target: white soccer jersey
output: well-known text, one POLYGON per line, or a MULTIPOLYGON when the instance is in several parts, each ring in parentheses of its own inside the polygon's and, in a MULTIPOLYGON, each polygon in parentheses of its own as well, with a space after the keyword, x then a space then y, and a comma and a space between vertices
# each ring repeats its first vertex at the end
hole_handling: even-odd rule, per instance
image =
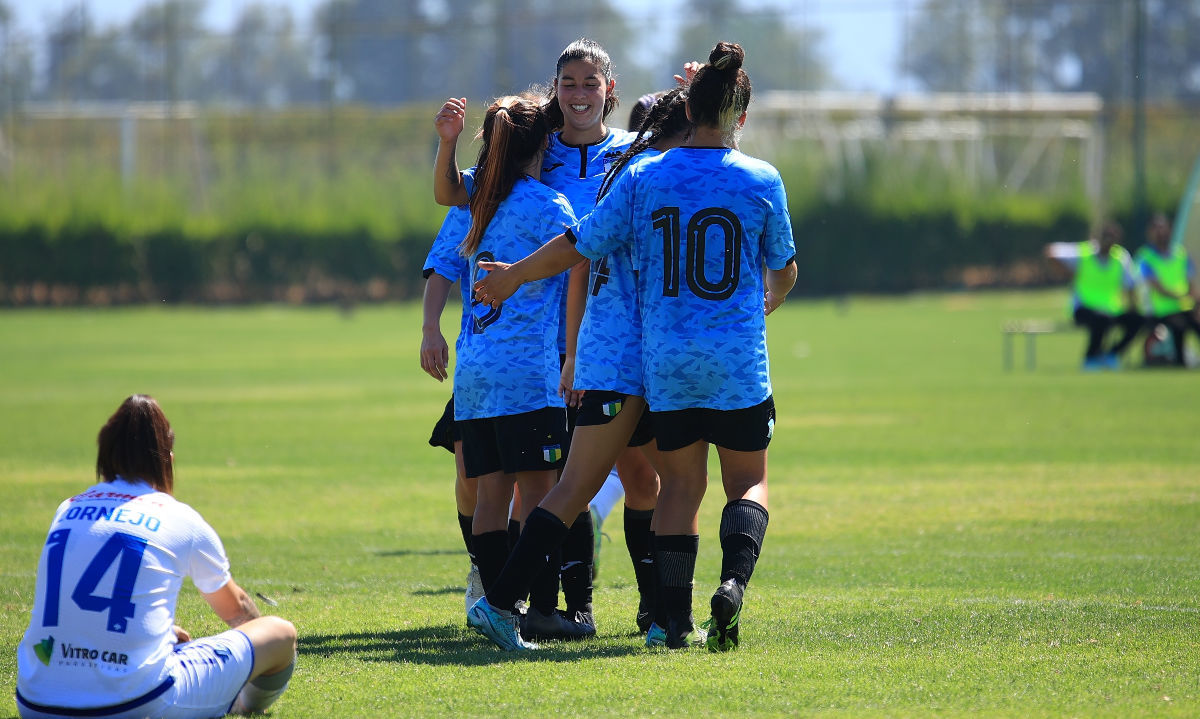
POLYGON ((83 708, 110 706, 142 697, 170 681, 165 662, 176 640, 172 631, 177 597, 186 575, 202 593, 216 592, 230 580, 229 563, 218 535, 195 510, 146 484, 118 479, 112 483, 102 482, 63 502, 56 511, 39 564, 34 604, 30 624, 18 648, 18 693, 32 702, 62 707, 83 708))

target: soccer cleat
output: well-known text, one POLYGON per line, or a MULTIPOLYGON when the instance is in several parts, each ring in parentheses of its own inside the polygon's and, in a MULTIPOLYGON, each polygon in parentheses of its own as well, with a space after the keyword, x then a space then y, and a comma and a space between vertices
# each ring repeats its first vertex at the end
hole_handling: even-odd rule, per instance
POLYGON ((590 633, 586 636, 594 636, 596 632, 596 623, 590 602, 584 609, 575 611, 573 616, 565 615, 567 619, 572 621, 577 624, 586 628, 590 628, 590 633))
POLYGON ((670 617, 665 632, 665 646, 672 649, 680 649, 687 648, 692 644, 703 644, 707 637, 703 630, 695 626, 691 616, 683 617, 670 617))
POLYGON ((666 647, 666 630, 652 621, 646 632, 645 646, 651 648, 666 647))
POLYGON ((482 584, 478 566, 472 562, 466 579, 465 602, 465 608, 468 613, 472 606, 481 598, 486 594, 482 584))
POLYGON ((467 613, 468 624, 505 651, 517 651, 538 649, 538 645, 524 640, 520 634, 517 617, 513 612, 497 609, 491 606, 485 596, 477 601, 467 613))
POLYGON ((527 640, 574 640, 592 637, 596 634, 594 623, 588 623, 580 619, 590 616, 578 611, 573 619, 556 610, 548 614, 542 613, 531 605, 520 623, 520 633, 527 640))
POLYGON ((724 580, 711 599, 712 616, 708 623, 709 629, 706 644, 710 652, 722 652, 737 649, 739 641, 738 637, 740 613, 742 605, 744 588, 733 578, 724 580))

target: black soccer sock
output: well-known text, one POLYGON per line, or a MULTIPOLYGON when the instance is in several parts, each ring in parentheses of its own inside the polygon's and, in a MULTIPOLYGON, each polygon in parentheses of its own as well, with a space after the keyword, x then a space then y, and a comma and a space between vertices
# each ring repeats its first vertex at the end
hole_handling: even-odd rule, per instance
POLYGON ((521 522, 514 518, 509 518, 508 527, 509 546, 510 550, 515 546, 520 536, 522 528, 521 522))
MULTIPOLYGON (((481 581, 485 590, 490 590, 502 571, 509 555, 508 534, 507 530, 497 530, 480 534, 472 534, 472 543, 476 553, 476 563, 479 569, 481 581)), ((511 605, 498 608, 511 609, 511 605)))
POLYGON ((639 594, 644 598, 652 601, 655 595, 654 562, 650 546, 651 526, 654 510, 635 510, 624 507, 624 526, 626 546, 634 569, 639 594))
POLYGON ((476 559, 472 542, 472 524, 473 518, 468 515, 458 514, 458 520, 463 540, 469 557, 472 564, 476 564, 476 559))
POLYGON ((720 536, 722 555, 721 582, 731 578, 737 580, 743 587, 748 584, 755 567, 765 535, 769 517, 766 509, 752 500, 740 499, 727 504, 722 513, 720 528, 720 536))
POLYGON ((539 558, 539 570, 528 586, 529 605, 544 615, 548 615, 554 612, 557 607, 559 590, 559 567, 561 563, 561 545, 562 537, 557 537, 555 545, 539 558))
MULTIPOLYGON (((546 560, 562 542, 568 532, 565 524, 551 513, 539 507, 534 509, 527 520, 526 525, 501 574, 487 589, 488 602, 495 608, 511 610, 514 604, 533 589, 534 605, 539 611, 546 612, 544 593, 536 590, 540 577, 547 574, 556 579, 557 563, 551 564, 546 560)), ((550 598, 549 611, 553 611, 557 598, 557 582, 555 582, 550 598)))
MULTIPOLYGON (((699 539, 699 535, 666 535, 658 534, 655 538, 655 564, 659 581, 659 595, 663 609, 663 621, 673 618, 690 620, 692 612, 692 590, 699 539)), ((662 622, 661 627, 666 628, 666 624, 662 622)))
MULTIPOLYGON (((651 565, 653 570, 654 601, 653 608, 653 622, 661 628, 666 628, 666 609, 663 603, 662 578, 656 561, 651 565)), ((651 530, 648 536, 648 545, 652 559, 657 557, 657 537, 655 532, 651 530)))
POLYGON ((584 511, 578 515, 570 528, 565 541, 562 545, 562 564, 560 570, 560 575, 564 599, 568 613, 589 610, 592 600, 592 565, 594 561, 594 530, 590 511, 584 511))

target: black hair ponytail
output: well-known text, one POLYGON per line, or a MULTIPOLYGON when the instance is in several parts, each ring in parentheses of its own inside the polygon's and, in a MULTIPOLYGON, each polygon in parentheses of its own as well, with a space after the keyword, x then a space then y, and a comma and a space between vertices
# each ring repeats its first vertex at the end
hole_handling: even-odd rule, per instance
POLYGON ((698 71, 693 79, 688 92, 688 106, 691 112, 693 122, 698 126, 713 127, 732 134, 736 128, 737 121, 749 105, 752 87, 748 75, 741 69, 745 58, 744 50, 738 43, 718 42, 709 55, 709 62, 698 71))

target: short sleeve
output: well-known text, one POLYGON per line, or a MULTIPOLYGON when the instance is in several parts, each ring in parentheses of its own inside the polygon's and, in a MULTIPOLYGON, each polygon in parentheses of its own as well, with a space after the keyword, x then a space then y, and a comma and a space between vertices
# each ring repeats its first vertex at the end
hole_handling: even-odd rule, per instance
POLYGON ((623 174, 599 202, 593 211, 579 221, 571 230, 575 240, 575 250, 594 261, 598 261, 612 252, 634 241, 632 216, 635 191, 635 171, 630 171, 623 174))
POLYGON ((577 219, 569 200, 560 193, 554 202, 555 212, 549 215, 543 242, 548 241, 565 232, 577 224, 577 219))
POLYGON ((466 272, 467 261, 457 250, 470 227, 470 213, 466 206, 458 206, 449 208, 423 266, 423 275, 426 279, 434 272, 452 282, 460 280, 466 272))
POLYGON ((230 565, 221 541, 216 532, 196 513, 194 519, 194 536, 191 553, 188 559, 188 574, 199 591, 206 594, 215 592, 231 580, 230 565))
POLYGON ((769 270, 781 270, 795 259, 796 252, 785 188, 780 177, 776 174, 767 196, 768 212, 764 226, 763 242, 765 254, 765 263, 769 270))
POLYGON ((460 172, 462 178, 463 184, 469 198, 474 194, 476 186, 474 178, 474 173, 477 168, 473 166, 460 172))

